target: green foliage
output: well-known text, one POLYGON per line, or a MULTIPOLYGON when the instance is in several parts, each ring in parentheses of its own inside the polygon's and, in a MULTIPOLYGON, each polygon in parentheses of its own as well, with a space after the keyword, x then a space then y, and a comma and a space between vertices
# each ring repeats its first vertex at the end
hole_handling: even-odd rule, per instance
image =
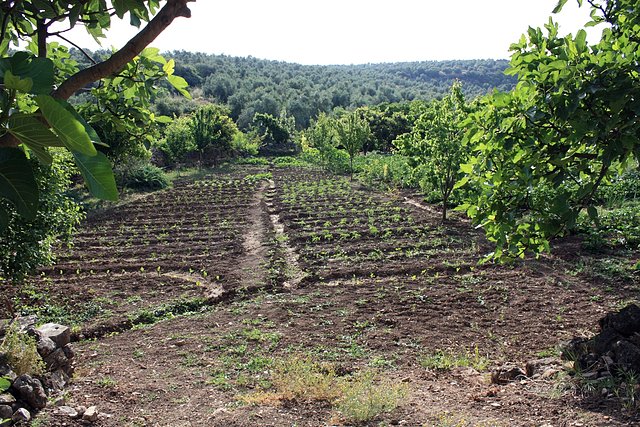
POLYGON ((421 182, 427 179, 424 167, 413 167, 408 157, 397 154, 390 155, 376 154, 368 154, 364 156, 357 157, 354 167, 358 179, 369 185, 379 187, 410 188, 420 188, 421 182))
POLYGON ((513 51, 509 73, 518 76, 518 84, 512 93, 497 92, 483 101, 480 109, 469 118, 466 136, 467 146, 472 155, 462 169, 469 176, 463 180, 479 190, 478 196, 463 207, 475 223, 483 226, 488 236, 496 245, 493 258, 523 256, 528 249, 537 252, 549 249, 548 240, 574 227, 580 211, 585 208, 592 219, 597 220, 594 197, 599 186, 640 156, 640 122, 637 117, 640 110, 640 77, 637 66, 640 54, 638 35, 639 16, 635 11, 635 2, 630 0, 606 1, 600 7, 592 7, 593 24, 605 21, 611 26, 603 29, 601 41, 592 47, 586 44, 586 33, 582 29, 574 36, 558 37, 558 26, 551 21, 546 26, 546 34, 540 29, 529 29, 528 34, 510 47, 513 51), (545 198, 534 199, 534 189, 542 186, 558 189, 545 198))
POLYGON ((446 220, 447 208, 456 183, 461 178, 460 165, 467 159, 467 150, 462 144, 463 130, 460 125, 467 115, 469 108, 465 102, 460 82, 456 82, 452 86, 449 94, 441 100, 433 101, 429 109, 424 112, 417 120, 411 133, 405 134, 396 140, 396 144, 406 156, 410 156, 415 165, 425 165, 424 170, 428 173, 427 177, 431 184, 440 194, 443 205, 443 220, 446 220))
POLYGON ((194 113, 191 122, 191 130, 196 149, 200 155, 201 164, 205 153, 212 158, 213 165, 217 166, 221 158, 231 153, 233 140, 238 131, 237 127, 231 118, 228 116, 229 112, 227 108, 219 105, 211 104, 200 106, 194 113))
POLYGON ((153 191, 163 189, 169 187, 169 181, 163 170, 144 161, 136 159, 131 159, 128 161, 123 161, 114 168, 115 177, 120 188, 125 187, 136 190, 147 191, 153 191))
POLYGON ((258 155, 261 143, 260 137, 254 132, 245 133, 238 130, 233 137, 231 144, 231 150, 234 155, 241 157, 254 156, 258 155))
POLYGON ((28 167, 33 171, 34 179, 39 190, 39 207, 34 218, 30 220, 21 215, 10 205, 2 200, 0 204, 8 213, 8 220, 5 228, 0 233, 0 277, 20 279, 40 265, 51 263, 53 259, 52 247, 58 242, 69 242, 73 232, 83 217, 79 207, 67 193, 70 183, 70 178, 75 169, 69 155, 64 153, 54 152, 52 164, 48 166, 40 164, 34 160, 28 161, 28 167))
POLYGON ((3 393, 11 387, 11 381, 6 378, 2 377, 0 377, 0 393, 3 393))
MULTIPOLYGON (((430 100, 444 96, 453 82, 457 80, 463 81, 465 94, 469 99, 486 94, 494 89, 509 90, 515 85, 515 78, 503 74, 508 63, 504 60, 430 61, 405 63, 327 66, 303 65, 249 58, 242 58, 181 51, 170 54, 181 67, 176 66, 176 73, 202 92, 204 98, 212 102, 224 103, 230 107, 234 119, 242 130, 249 129, 255 113, 276 115, 284 109, 295 119, 295 129, 307 129, 320 112, 328 113, 337 108, 353 109, 380 104, 406 103, 415 100, 430 100)), ((398 131, 398 122, 394 116, 395 108, 378 108, 373 115, 364 117, 369 123, 374 136, 364 148, 365 151, 386 151, 394 138, 392 134, 398 131)), ((161 114, 172 115, 168 110, 161 114)))
POLYGON ((360 153, 365 143, 371 137, 371 131, 367 122, 361 118, 355 113, 349 113, 334 122, 335 129, 337 140, 337 145, 345 150, 349 156, 349 170, 352 177, 353 175, 353 161, 355 156, 360 153))
POLYGON ((336 405, 337 409, 345 420, 349 422, 363 422, 368 421, 386 412, 389 412, 395 409, 404 401, 408 394, 409 388, 406 383, 397 383, 387 379, 380 379, 378 375, 373 371, 365 371, 357 375, 348 382, 345 382, 342 387, 342 395, 339 399, 336 405))
POLYGON ((7 357, 7 361, 12 370, 19 376, 24 374, 35 375, 39 375, 44 372, 45 366, 43 361, 37 351, 36 339, 25 333, 20 332, 17 323, 12 323, 7 330, 5 335, 0 344, 0 353, 4 353, 7 357))
POLYGON ((158 149, 164 153, 170 166, 185 160, 188 154, 196 151, 196 146, 194 140, 191 124, 191 116, 175 118, 166 128, 164 132, 164 138, 158 144, 158 149))
POLYGON ((304 133, 305 143, 303 149, 310 148, 316 149, 319 157, 319 163, 323 168, 328 169, 331 154, 335 149, 336 139, 337 137, 335 129, 335 120, 324 113, 320 113, 318 117, 304 133))
POLYGON ((253 119, 253 125, 262 142, 261 150, 261 154, 280 155, 294 154, 296 150, 293 139, 295 127, 293 119, 284 111, 277 117, 267 113, 256 113, 253 119))

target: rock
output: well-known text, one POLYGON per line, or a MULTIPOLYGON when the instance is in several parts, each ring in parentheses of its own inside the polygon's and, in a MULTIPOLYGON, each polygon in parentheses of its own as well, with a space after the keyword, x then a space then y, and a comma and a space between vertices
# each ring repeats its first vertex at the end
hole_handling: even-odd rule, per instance
POLYGON ((76 407, 75 408, 78 413, 79 417, 82 417, 86 411, 88 409, 84 406, 80 405, 76 407))
POLYGON ((43 358, 55 351, 57 347, 53 340, 48 337, 41 337, 37 342, 37 351, 43 358))
POLYGON ((563 364, 558 358, 552 357, 537 359, 527 361, 526 364, 525 369, 527 377, 533 377, 536 375, 540 375, 550 369, 559 367, 563 364))
POLYGON ((44 384, 48 390, 50 390, 58 392, 63 390, 65 386, 69 381, 70 377, 66 374, 64 370, 60 369, 56 371, 48 373, 43 377, 44 384))
POLYGON ((3 377, 11 381, 14 381, 17 377, 17 376, 11 369, 8 363, 4 354, 3 354, 1 355, 0 356, 0 377, 3 377))
POLYGON ((60 347, 43 359, 49 371, 55 371, 59 369, 62 369, 69 366, 71 362, 66 356, 64 351, 60 347))
POLYGON ((0 394, 0 404, 5 405, 10 405, 16 402, 16 401, 15 397, 12 394, 6 393, 2 394, 0 394))
POLYGON ((59 349, 65 346, 70 343, 71 335, 71 330, 69 327, 53 323, 47 323, 37 328, 37 330, 41 336, 51 339, 59 349))
POLYGON ((65 355, 68 359, 72 359, 75 357, 75 353, 71 347, 70 345, 67 345, 63 347, 63 350, 65 355))
POLYGON ((585 338, 581 337, 576 337, 567 342, 560 345, 561 357, 562 360, 577 360, 581 354, 587 352, 587 347, 589 340, 585 338))
POLYGON ((47 397, 40 381, 31 377, 31 376, 24 374, 19 377, 14 381, 13 386, 17 393, 17 397, 18 397, 34 409, 41 409, 47 406, 47 397))
POLYGON ((11 418, 14 412, 11 406, 2 404, 1 406, 0 404, 0 420, 5 419, 11 418))
POLYGON ((624 340, 624 336, 619 333, 613 329, 603 329, 599 334, 595 336, 590 340, 588 344, 588 348, 589 352, 593 353, 599 356, 605 354, 611 350, 614 343, 621 340, 624 340))
POLYGON ((639 348, 626 340, 620 340, 613 344, 612 348, 614 353, 614 359, 616 363, 616 368, 628 371, 633 371, 640 374, 640 348, 639 348))
POLYGON ((492 383, 499 384, 504 384, 524 378, 526 378, 526 374, 521 368, 514 364, 510 363, 507 363, 493 370, 491 374, 491 379, 492 383))
POLYGON ((70 418, 75 419, 79 417, 79 413, 78 412, 75 408, 68 406, 61 406, 56 409, 56 413, 70 418))
POLYGON ((640 332, 640 307, 634 304, 631 304, 616 313, 609 313, 599 321, 600 326, 603 331, 610 329, 626 337, 632 336, 635 332, 640 332))
POLYGON ((19 331, 21 332, 25 332, 35 327, 35 325, 37 322, 37 316, 35 315, 28 315, 30 316, 25 316, 19 317, 16 319, 19 326, 19 331))
POLYGON ((20 409, 16 410, 11 418, 13 422, 18 423, 25 423, 30 421, 31 419, 31 415, 29 411, 27 409, 23 408, 18 408, 20 409))
POLYGON ((98 420, 98 411, 96 406, 91 406, 86 409, 86 410, 82 416, 82 420, 85 421, 90 422, 94 422, 98 420))

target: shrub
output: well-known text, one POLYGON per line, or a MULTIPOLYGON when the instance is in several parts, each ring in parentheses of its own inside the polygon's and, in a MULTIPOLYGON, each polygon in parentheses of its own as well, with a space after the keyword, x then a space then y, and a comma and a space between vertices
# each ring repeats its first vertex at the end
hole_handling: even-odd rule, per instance
POLYGON ((44 363, 38 353, 35 339, 25 333, 20 332, 17 324, 14 323, 9 326, 3 339, 0 343, 0 352, 5 354, 9 365, 14 372, 19 376, 24 374, 35 375, 39 375, 43 373, 45 368, 44 363))
POLYGON ((145 191, 153 191, 163 189, 169 187, 169 181, 163 170, 151 164, 142 161, 134 160, 117 166, 114 170, 117 182, 120 187, 125 187, 136 190, 145 191))
POLYGON ((342 384, 342 396, 337 400, 336 408, 347 422, 361 422, 370 420, 385 412, 389 412, 398 407, 408 394, 408 385, 404 383, 395 383, 388 379, 378 380, 375 371, 366 371, 357 375, 349 381, 342 384))
POLYGON ((192 119, 188 116, 177 118, 165 129, 165 136, 158 144, 158 148, 166 155, 168 163, 173 165, 184 160, 191 153, 195 152, 197 147, 195 143, 191 125, 192 119))
POLYGON ((254 156, 258 155, 259 150, 261 143, 260 137, 254 132, 245 133, 238 131, 234 136, 231 145, 231 150, 234 155, 241 157, 254 156))

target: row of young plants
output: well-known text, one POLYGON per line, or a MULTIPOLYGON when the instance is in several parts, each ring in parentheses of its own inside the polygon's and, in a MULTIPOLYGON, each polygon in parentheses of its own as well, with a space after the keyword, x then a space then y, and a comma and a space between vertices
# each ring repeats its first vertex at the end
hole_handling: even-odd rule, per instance
POLYGON ((73 247, 60 251, 56 265, 43 268, 25 284, 8 287, 16 310, 24 314, 33 313, 40 315, 40 321, 66 321, 76 326, 128 321, 128 317, 140 310, 153 310, 157 304, 197 298, 204 300, 211 287, 234 278, 233 260, 241 251, 242 229, 248 226, 244 210, 259 185, 255 178, 245 179, 243 173, 220 179, 214 175, 191 184, 178 182, 175 187, 130 202, 121 208, 94 213, 78 234, 73 247), (81 287, 87 291, 78 295, 77 287, 81 287), (156 214, 144 217, 143 212, 156 214))

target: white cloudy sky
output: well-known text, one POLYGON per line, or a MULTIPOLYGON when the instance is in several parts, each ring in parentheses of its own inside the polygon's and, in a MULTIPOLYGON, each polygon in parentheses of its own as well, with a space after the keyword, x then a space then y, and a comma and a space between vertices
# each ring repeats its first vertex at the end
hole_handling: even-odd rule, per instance
MULTIPOLYGON (((508 48, 530 26, 542 26, 547 21, 558 0, 330 0, 316 1, 294 0, 238 0, 228 1, 198 0, 190 5, 192 15, 191 19, 178 18, 152 45, 164 50, 184 50, 238 56, 247 56, 307 64, 345 64, 456 59, 508 58, 508 48)), ((570 0, 564 10, 553 18, 560 23, 560 34, 574 33, 588 21, 588 8, 577 8, 575 0, 570 0)), ((127 25, 116 25, 108 38, 102 43, 104 47, 121 47, 132 34, 127 25)), ((90 43, 91 38, 74 35, 74 39, 84 46, 94 49, 98 46, 90 43)), ((596 42, 595 32, 589 39, 596 42)))

